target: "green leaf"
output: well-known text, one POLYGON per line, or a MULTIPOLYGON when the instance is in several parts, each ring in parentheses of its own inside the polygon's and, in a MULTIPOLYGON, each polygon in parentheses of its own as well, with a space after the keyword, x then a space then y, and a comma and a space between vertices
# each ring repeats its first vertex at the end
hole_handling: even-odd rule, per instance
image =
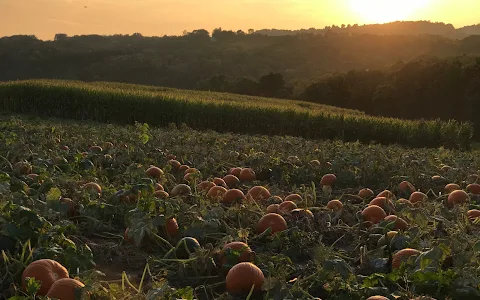
POLYGON ((50 189, 46 196, 47 203, 54 203, 58 202, 62 195, 60 189, 59 189, 55 187, 50 189))

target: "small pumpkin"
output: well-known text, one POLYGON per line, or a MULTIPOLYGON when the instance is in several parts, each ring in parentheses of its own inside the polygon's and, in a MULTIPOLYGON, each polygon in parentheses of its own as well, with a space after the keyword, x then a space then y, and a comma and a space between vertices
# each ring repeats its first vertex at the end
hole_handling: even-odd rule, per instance
POLYGON ((192 173, 198 174, 202 173, 196 168, 189 167, 189 169, 188 167, 185 171, 184 169, 184 175, 192 173))
POLYGON ((331 210, 335 210, 338 211, 343 209, 343 204, 340 200, 336 199, 334 200, 330 200, 327 204, 327 208, 331 210))
POLYGON ((239 177, 242 170, 242 168, 236 167, 235 168, 231 168, 229 171, 229 175, 230 174, 234 176, 239 177))
POLYGON ((414 204, 428 200, 428 196, 425 194, 421 192, 416 191, 410 195, 409 201, 413 204, 414 204))
POLYGON ((259 220, 257 227, 257 231, 258 233, 262 233, 270 227, 273 234, 287 229, 288 227, 286 222, 284 218, 280 215, 276 213, 269 213, 265 215, 259 220))
POLYGON ((109 141, 103 143, 103 148, 107 150, 109 150, 113 148, 114 146, 115 145, 111 142, 107 142, 109 141))
POLYGON ((256 175, 252 168, 243 168, 240 172, 238 176, 239 180, 247 182, 256 180, 256 175))
POLYGON ((416 191, 416 188, 408 181, 402 181, 399 185, 399 189, 401 192, 408 193, 408 194, 412 193, 416 191))
POLYGON ((385 197, 376 197, 370 201, 369 205, 376 205, 381 207, 385 209, 389 208, 390 209, 394 207, 394 205, 392 201, 385 197))
POLYGON ((395 221, 393 229, 396 230, 404 230, 408 228, 408 223, 403 219, 395 215, 389 215, 384 218, 384 220, 390 223, 395 221))
POLYGON ((474 209, 467 211, 467 216, 470 220, 474 220, 479 217, 480 217, 480 210, 474 209))
POLYGON ((94 182, 88 182, 90 183, 86 183, 83 187, 84 190, 94 190, 99 194, 100 194, 102 193, 102 189, 100 185, 94 182))
POLYGON ((401 198, 397 200, 396 203, 402 205, 413 206, 413 204, 408 200, 404 198, 401 198))
POLYGON ((301 195, 297 194, 291 194, 286 197, 285 197, 284 201, 289 201, 296 202, 303 201, 303 197, 302 199, 301 195))
POLYGON ((145 172, 146 175, 150 177, 157 178, 161 177, 164 173, 161 169, 155 166, 150 166, 145 172))
POLYGON ((172 166, 173 169, 177 169, 180 168, 181 164, 178 160, 172 159, 171 158, 168 162, 168 164, 172 166))
POLYGON ((171 190, 170 195, 173 197, 180 196, 184 196, 190 194, 191 194, 191 187, 185 184, 178 184, 171 190))
POLYGON ((242 262, 253 262, 255 259, 255 254, 247 244, 242 242, 232 242, 225 245, 219 254, 221 264, 225 266, 228 262, 231 265, 235 265, 242 262), (234 256, 229 253, 232 251, 240 252, 238 256, 234 256))
POLYGON ((178 169, 180 172, 184 172, 190 168, 190 166, 186 165, 180 165, 178 168, 178 169))
POLYGON ((90 152, 98 154, 103 152, 103 151, 102 147, 95 145, 93 147, 92 145, 89 149, 90 152))
POLYGON ((155 191, 160 191, 158 190, 164 191, 164 187, 160 184, 159 183, 155 183, 155 191))
POLYGON ((32 171, 32 167, 30 163, 26 161, 19 161, 21 162, 17 162, 14 166, 14 170, 17 175, 26 175, 31 173, 32 171))
POLYGON ((35 280, 40 281, 41 285, 39 291, 36 293, 41 296, 45 296, 48 292, 52 286, 57 280, 70 277, 66 268, 55 260, 47 259, 41 259, 31 262, 22 273, 22 285, 25 290, 26 286, 25 284, 26 278, 35 278, 35 280))
POLYGON ((467 185, 466 190, 466 191, 473 194, 478 195, 480 194, 480 184, 474 183, 467 185))
POLYGON ((247 195, 247 199, 253 200, 256 201, 266 200, 271 197, 269 190, 262 186, 254 186, 248 191, 247 195))
POLYGON ((297 205, 292 201, 285 200, 285 201, 280 204, 279 205, 278 210, 283 213, 288 213, 297 208, 297 205))
POLYGON ((459 185, 454 183, 449 183, 451 184, 447 184, 444 189, 446 193, 450 193, 456 190, 460 190, 461 189, 459 185))
POLYGON ((208 192, 209 190, 215 186, 216 186, 216 184, 210 181, 203 181, 197 185, 197 189, 208 192))
POLYGON ((255 265, 249 262, 242 262, 232 267, 227 274, 226 279, 226 287, 227 291, 231 294, 248 294, 252 288, 253 285, 253 291, 260 291, 264 283, 265 279, 263 272, 255 265))
POLYGON ((325 174, 322 178, 320 182, 320 185, 325 185, 332 186, 336 183, 337 179, 336 175, 334 174, 325 174))
POLYGON ((159 199, 166 199, 170 196, 169 195, 166 191, 162 190, 158 190, 154 192, 154 196, 159 199))
POLYGON ((268 214, 269 213, 278 213, 279 211, 279 204, 272 204, 268 206, 266 210, 268 214))
POLYGON ((383 296, 377 295, 373 296, 372 296, 366 299, 367 300, 391 300, 388 298, 383 296))
POLYGON ((72 217, 76 215, 77 214, 76 205, 74 201, 72 199, 68 198, 63 198, 63 197, 58 201, 67 207, 67 215, 70 217, 72 217))
POLYGON ((227 190, 227 191, 224 195, 222 201, 222 203, 232 203, 232 202, 245 199, 245 195, 244 194, 241 190, 237 189, 229 189, 231 190, 227 190))
POLYGON ((309 163, 312 167, 317 168, 321 167, 321 164, 319 160, 315 159, 313 161, 312 159, 309 163))
POLYGON ((384 197, 390 199, 395 199, 395 195, 389 190, 385 190, 381 192, 376 196, 379 197, 384 197))
POLYGON ((214 183, 218 186, 228 187, 225 181, 221 178, 215 177, 213 180, 214 183))
POLYGON ((358 192, 358 196, 359 196, 364 199, 368 199, 374 197, 374 193, 371 189, 367 188, 365 188, 363 189, 358 192))
POLYGON ((227 192, 227 189, 221 186, 214 186, 208 191, 207 196, 209 198, 213 200, 222 200, 224 196, 227 192))
POLYGON ((182 259, 187 259, 190 257, 190 253, 194 253, 197 249, 201 247, 199 241, 192 237, 183 237, 177 244, 175 250, 175 254, 177 258, 182 259))
POLYGON ((166 224, 166 232, 167 232, 169 236, 174 237, 176 236, 179 230, 179 227, 176 219, 172 217, 172 218, 167 219, 166 224))
POLYGON ((229 188, 236 188, 240 183, 240 181, 238 177, 234 175, 231 174, 224 176, 223 180, 229 188))
POLYGON ((370 222, 374 224, 376 224, 380 222, 387 216, 383 208, 377 205, 370 205, 364 209, 361 213, 365 221, 370 222))
POLYGON ((465 191, 461 190, 455 190, 449 194, 447 199, 447 203, 449 207, 453 207, 455 205, 460 205, 465 203, 469 200, 469 196, 465 191))
POLYGON ((307 219, 314 220, 314 217, 313 212, 307 209, 302 209, 298 208, 291 211, 292 218, 297 219, 297 220, 305 218, 307 219))
POLYGON ((421 252, 418 250, 410 248, 406 248, 399 251, 393 255, 392 264, 392 268, 399 268, 402 262, 406 261, 409 258, 413 256, 419 255, 421 252))
POLYGON ((79 293, 76 291, 82 289, 86 286, 83 283, 77 280, 69 278, 63 278, 55 281, 46 295, 48 297, 52 299, 67 300, 74 300, 79 299, 75 296, 79 293))

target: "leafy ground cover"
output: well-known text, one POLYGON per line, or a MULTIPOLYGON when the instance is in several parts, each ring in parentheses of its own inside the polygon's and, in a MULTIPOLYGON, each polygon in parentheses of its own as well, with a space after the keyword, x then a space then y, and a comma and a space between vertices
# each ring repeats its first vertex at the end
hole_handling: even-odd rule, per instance
POLYGON ((252 134, 277 135, 287 135, 318 139, 339 139, 345 141, 375 142, 385 144, 398 144, 416 147, 443 147, 466 149, 470 148, 474 130, 470 123, 434 120, 428 121, 414 121, 368 116, 361 112, 304 102, 208 92, 188 91, 164 88, 113 83, 89 83, 66 81, 39 80, 0 83, 0 111, 44 116, 117 123, 122 124, 133 124, 135 120, 153 125, 165 126, 172 122, 178 125, 184 123, 193 129, 252 134))
POLYGON ((71 276, 86 285, 81 291, 92 299, 364 299, 376 295, 392 299, 415 299, 426 295, 435 299, 480 299, 479 240, 479 221, 476 217, 480 190, 478 184, 480 156, 478 151, 465 152, 445 149, 408 149, 401 147, 309 140, 297 137, 274 137, 195 131, 184 126, 153 129, 144 124, 127 126, 3 116, 0 120, 0 293, 4 298, 33 299, 43 284, 30 276, 22 288, 22 274, 35 260, 52 259, 63 265, 71 276), (230 242, 244 242, 249 248, 221 251, 230 242))

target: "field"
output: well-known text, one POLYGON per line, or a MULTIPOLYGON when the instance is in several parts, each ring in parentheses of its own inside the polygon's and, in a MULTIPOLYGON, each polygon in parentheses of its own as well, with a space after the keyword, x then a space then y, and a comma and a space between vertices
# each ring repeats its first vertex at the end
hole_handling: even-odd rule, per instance
POLYGON ((29 279, 26 290, 22 288, 22 273, 32 261, 48 258, 65 265, 71 277, 83 282, 91 299, 287 299, 361 299, 380 294, 389 299, 412 299, 424 295, 439 299, 479 299, 480 221, 475 218, 480 198, 479 174, 480 152, 443 149, 410 149, 399 146, 366 145, 357 142, 319 141, 295 137, 276 137, 195 131, 186 127, 150 128, 144 124, 123 126, 81 121, 67 121, 3 115, 0 124, 0 298, 33 299, 40 283, 29 279), (251 168, 256 174, 241 173, 239 182, 227 180, 229 192, 234 186, 243 192, 230 199, 222 194, 226 191, 217 187, 219 194, 205 192, 203 181, 215 181, 219 185, 233 167, 251 168), (238 269, 236 279, 229 270, 240 260, 253 262, 264 276, 262 287, 249 281, 260 276, 250 264, 241 264, 247 270, 238 269), (251 250, 221 251, 226 244, 236 241, 245 242, 251 250), (268 210, 277 213, 265 229, 258 224, 268 210), (447 183, 454 183, 469 193, 446 191, 447 183), (256 185, 268 189, 261 198, 251 190, 256 185), (369 205, 371 200, 387 189, 392 192, 374 201, 381 207, 369 205), (193 168, 186 173, 173 163, 172 159, 193 168), (336 174, 336 180, 324 181, 325 174, 336 174), (146 172, 151 165, 157 166, 162 171, 146 172), (379 215, 368 213, 367 207, 374 207, 379 215), (276 206, 287 199, 293 202, 276 206))
POLYGON ((0 83, 0 111, 84 120, 98 121, 132 125, 136 121, 153 125, 166 126, 171 123, 179 125, 183 123, 194 129, 203 130, 208 129, 220 132, 273 135, 286 135, 317 139, 336 139, 344 141, 376 142, 383 144, 399 144, 414 147, 441 147, 467 149, 471 147, 473 132, 472 124, 453 121, 446 122, 437 120, 423 121, 408 121, 397 119, 368 116, 360 112, 299 101, 273 99, 206 92, 190 91, 125 84, 105 83, 88 83, 65 81, 20 81, 0 83))

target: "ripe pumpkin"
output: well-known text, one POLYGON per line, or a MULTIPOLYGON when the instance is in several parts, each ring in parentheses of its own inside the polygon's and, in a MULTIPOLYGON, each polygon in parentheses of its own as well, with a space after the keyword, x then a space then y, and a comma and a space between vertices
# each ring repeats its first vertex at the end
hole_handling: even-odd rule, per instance
POLYGON ((325 185, 332 186, 336 183, 337 179, 336 175, 334 174, 325 174, 322 178, 320 182, 320 185, 325 185))
POLYGON ((200 173, 200 171, 198 169, 194 168, 188 168, 184 171, 184 175, 191 173, 201 174, 200 173))
POLYGON ((296 194, 291 194, 286 197, 285 197, 284 201, 290 201, 294 202, 297 201, 301 201, 304 199, 300 196, 302 195, 296 194))
POLYGON ((98 154, 103 152, 103 151, 102 147, 95 145, 93 147, 92 145, 89 149, 90 152, 98 154))
POLYGON ((132 243, 133 242, 133 238, 129 237, 129 228, 126 228, 124 232, 124 241, 128 243, 132 243))
POLYGON ((269 213, 278 213, 279 211, 279 204, 272 204, 268 206, 266 210, 268 214, 269 213))
POLYGON ((213 180, 214 183, 218 186, 228 187, 225 181, 221 178, 215 177, 213 180))
POLYGON ((236 167, 235 168, 231 168, 229 171, 229 174, 233 175, 237 177, 239 177, 242 170, 242 168, 236 167))
POLYGON ((383 208, 379 206, 375 205, 370 205, 362 211, 362 215, 365 221, 370 222, 374 224, 376 224, 380 222, 387 216, 383 208))
POLYGON ((391 241, 398 233, 397 231, 389 231, 388 233, 387 231, 387 236, 385 239, 385 235, 381 235, 383 236, 378 240, 377 245, 377 247, 380 247, 385 245, 391 241))
POLYGON ((283 200, 280 196, 276 195, 272 197, 273 202, 279 204, 283 202, 283 200))
POLYGON ((41 259, 33 262, 28 265, 22 274, 22 285, 24 289, 26 288, 25 279, 29 277, 42 282, 39 290, 37 294, 43 296, 47 295, 47 294, 54 282, 60 279, 67 278, 69 277, 69 273, 65 267, 59 263, 53 260, 49 259, 41 259))
POLYGON ((240 182, 239 178, 234 175, 229 174, 231 175, 226 175, 223 179, 223 180, 229 188, 236 188, 240 183, 240 182))
POLYGON ((376 296, 372 296, 366 299, 367 300, 391 300, 388 298, 383 296, 377 295, 376 296))
POLYGON ((169 195, 166 191, 162 190, 158 190, 154 192, 154 196, 159 199, 166 199, 170 196, 169 195))
POLYGON ((467 185, 466 190, 467 192, 478 195, 480 194, 480 184, 474 183, 467 185))
POLYGON ((406 248, 399 251, 393 255, 392 264, 392 268, 399 268, 402 262, 406 261, 409 257, 419 255, 421 252, 415 249, 410 248, 406 248))
POLYGON ((425 194, 421 192, 415 192, 410 195, 409 201, 413 204, 420 202, 424 202, 424 201, 428 200, 428 196, 425 194))
POLYGON ((403 198, 401 198, 395 202, 398 204, 402 204, 410 206, 414 205, 408 200, 403 198))
POLYGON ((390 208, 390 209, 394 207, 394 206, 393 202, 385 197, 376 197, 370 201, 369 205, 376 205, 381 207, 385 209, 390 208))
POLYGON ((254 186, 248 191, 247 195, 247 199, 248 199, 256 201, 266 200, 270 198, 271 196, 270 192, 265 187, 261 186, 254 186))
POLYGON ((327 204, 327 208, 331 210, 341 210, 343 209, 343 205, 341 201, 336 199, 334 200, 330 200, 327 204))
POLYGON ((260 291, 265 280, 263 272, 255 265, 249 262, 242 262, 232 267, 227 274, 226 279, 226 287, 227 291, 231 294, 248 294, 254 285, 254 291, 260 291))
POLYGON ((109 150, 113 148, 114 146, 115 145, 111 142, 104 142, 103 147, 105 149, 109 150))
POLYGON ((479 217, 480 217, 480 210, 474 209, 467 211, 467 217, 471 220, 473 220, 479 217))
POLYGON ((385 190, 381 192, 376 196, 379 197, 384 197, 390 199, 394 199, 395 197, 395 195, 389 190, 385 190))
POLYGON ((451 168, 451 167, 447 165, 444 165, 439 169, 444 173, 448 172, 451 168))
POLYGON ((367 188, 365 188, 363 189, 358 192, 358 196, 359 196, 364 199, 368 199, 374 197, 374 193, 371 189, 367 188))
POLYGON ((195 181, 195 179, 200 178, 200 173, 196 173, 192 172, 193 173, 186 173, 184 176, 184 180, 189 183, 191 183, 195 181))
POLYGON ((221 265, 225 265, 230 262, 230 265, 235 265, 242 262, 253 262, 255 259, 255 254, 247 244, 242 242, 232 242, 225 245, 219 254, 221 265), (232 255, 231 250, 240 252, 238 256, 232 255))
POLYGON ((317 168, 321 167, 321 164, 319 160, 315 159, 313 160, 312 160, 308 163, 313 167, 317 168))
POLYGON ((224 196, 227 192, 227 189, 221 186, 214 186, 208 191, 207 196, 209 198, 213 200, 222 200, 224 196))
POLYGON ((259 222, 257 228, 257 233, 261 233, 270 228, 271 228, 272 235, 273 234, 287 229, 287 224, 284 218, 280 215, 276 213, 269 213, 265 215, 259 220, 259 222))
POLYGON ((145 174, 150 177, 157 178, 161 177, 164 173, 161 169, 155 166, 151 166, 146 170, 145 174))
POLYGON ((48 297, 53 299, 68 300, 76 300, 77 289, 82 289, 86 286, 83 283, 77 280, 69 278, 63 278, 55 281, 46 295, 48 297))
POLYGON ((166 230, 169 236, 174 237, 177 235, 179 228, 178 224, 175 218, 172 217, 172 218, 167 219, 166 224, 166 230))
POLYGON ((307 218, 311 220, 315 219, 313 213, 310 211, 311 210, 298 208, 291 211, 291 215, 296 219, 307 218))
POLYGON ((237 189, 229 189, 224 195, 222 201, 222 203, 232 203, 232 202, 245 199, 245 195, 244 194, 241 190, 237 189))
POLYGON ((102 189, 100 185, 94 182, 88 182, 90 183, 86 183, 83 187, 83 189, 87 189, 90 190, 90 189, 94 190, 100 194, 102 193, 102 189))
POLYGON ((450 193, 456 190, 460 190, 461 189, 459 185, 454 183, 450 183, 445 186, 445 191, 446 193, 450 193))
POLYGON ((76 209, 76 205, 74 201, 72 199, 68 198, 64 198, 62 197, 59 202, 63 204, 67 207, 67 215, 70 217, 75 216, 77 212, 76 209))
POLYGON ((159 191, 159 190, 163 191, 164 189, 164 188, 161 184, 157 183, 155 185, 155 191, 159 191))
POLYGON ((406 181, 402 181, 399 185, 399 190, 402 192, 408 193, 412 193, 416 191, 416 188, 410 182, 406 181))
POLYGON ((35 173, 31 173, 25 176, 27 177, 33 181, 36 182, 38 182, 39 178, 39 175, 35 173))
POLYGON ((238 176, 238 177, 240 181, 244 181, 249 182, 247 181, 252 181, 256 180, 256 175, 252 168, 243 168, 240 172, 238 176))
POLYGON ((469 196, 465 191, 461 190, 455 190, 448 195, 447 202, 449 207, 453 207, 453 206, 458 204, 462 204, 466 203, 469 199, 469 196))
POLYGON ((210 181, 203 181, 197 185, 197 188, 202 191, 207 191, 207 192, 216 185, 216 184, 210 181))
POLYGON ((180 172, 184 172, 190 168, 188 165, 180 165, 178 168, 180 172))
POLYGON ((181 196, 187 195, 191 193, 191 187, 185 184, 178 184, 171 190, 170 194, 172 197, 181 196))
POLYGON ((384 220, 390 223, 395 221, 393 229, 396 230, 404 230, 408 228, 408 223, 403 219, 395 215, 390 215, 386 217, 385 216, 384 220))
POLYGON ((175 170, 176 169, 180 168, 181 164, 178 160, 172 159, 171 158, 168 162, 168 164, 172 166, 175 170))
POLYGON ((297 205, 292 201, 285 200, 285 201, 280 204, 279 205, 278 210, 283 213, 288 213, 292 211, 292 210, 297 208, 297 205))

